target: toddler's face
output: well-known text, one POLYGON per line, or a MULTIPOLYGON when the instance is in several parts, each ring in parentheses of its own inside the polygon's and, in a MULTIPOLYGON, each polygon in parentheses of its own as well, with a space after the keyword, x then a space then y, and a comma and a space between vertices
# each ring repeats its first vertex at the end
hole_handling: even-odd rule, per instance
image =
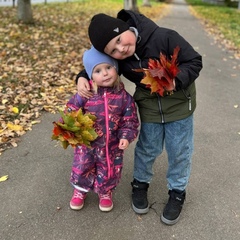
POLYGON ((118 75, 117 71, 115 67, 109 64, 106 63, 102 63, 95 66, 92 73, 92 80, 95 82, 97 86, 108 87, 112 87, 117 79, 118 79, 118 75))
POLYGON ((120 60, 124 59, 133 55, 135 51, 136 45, 136 36, 132 31, 128 30, 124 32, 111 40, 106 46, 104 50, 105 53, 114 58, 120 60))

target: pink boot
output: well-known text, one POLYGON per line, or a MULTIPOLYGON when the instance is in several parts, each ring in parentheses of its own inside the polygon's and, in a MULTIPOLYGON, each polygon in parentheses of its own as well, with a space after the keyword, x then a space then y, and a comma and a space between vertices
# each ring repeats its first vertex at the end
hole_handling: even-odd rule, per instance
POLYGON ((87 193, 83 192, 79 191, 81 190, 75 189, 74 188, 74 192, 70 202, 70 208, 74 210, 78 210, 82 209, 84 205, 84 201, 86 197, 87 193))
POLYGON ((113 207, 112 197, 112 193, 110 190, 108 193, 104 194, 98 194, 99 198, 99 208, 101 211, 105 211, 106 212, 111 211, 113 207))

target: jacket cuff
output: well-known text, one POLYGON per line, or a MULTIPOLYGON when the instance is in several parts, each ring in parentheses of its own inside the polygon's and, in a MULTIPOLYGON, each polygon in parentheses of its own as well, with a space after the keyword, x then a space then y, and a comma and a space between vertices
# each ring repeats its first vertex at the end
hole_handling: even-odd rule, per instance
POLYGON ((89 81, 90 80, 85 70, 86 69, 83 70, 77 74, 75 81, 75 82, 77 86, 78 80, 79 77, 83 77, 87 79, 89 81))

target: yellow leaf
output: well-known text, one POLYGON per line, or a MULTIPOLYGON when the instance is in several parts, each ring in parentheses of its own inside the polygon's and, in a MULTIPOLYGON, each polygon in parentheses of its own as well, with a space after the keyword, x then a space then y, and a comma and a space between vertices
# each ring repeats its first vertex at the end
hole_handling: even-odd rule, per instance
POLYGON ((8 175, 7 175, 0 177, 0 182, 6 181, 8 179, 8 175))
POLYGON ((39 120, 34 120, 36 121, 32 121, 31 124, 34 124, 32 125, 42 122, 39 120))
POLYGON ((12 113, 13 111, 16 115, 17 114, 19 113, 19 109, 17 107, 13 107, 12 109, 12 113))
POLYGON ((56 91, 61 93, 65 91, 65 88, 62 86, 60 86, 60 87, 56 89, 56 91))
POLYGON ((146 85, 150 88, 151 88, 151 93, 156 92, 158 88, 158 83, 155 78, 154 79, 148 71, 145 71, 145 77, 141 80, 141 84, 142 83, 146 85))
POLYGON ((66 106, 59 106, 57 107, 58 111, 64 111, 65 107, 66 106))
POLYGON ((2 102, 2 104, 4 104, 8 102, 8 100, 7 99, 3 99, 2 102))
POLYGON ((9 129, 15 131, 22 131, 23 129, 23 127, 22 126, 13 124, 9 122, 10 123, 7 123, 8 130, 9 129))

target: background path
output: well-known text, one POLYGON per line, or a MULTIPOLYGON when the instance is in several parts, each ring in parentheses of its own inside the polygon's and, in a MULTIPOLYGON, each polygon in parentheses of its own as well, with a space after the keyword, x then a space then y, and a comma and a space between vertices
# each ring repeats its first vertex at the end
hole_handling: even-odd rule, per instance
MULTIPOLYGON (((84 208, 80 211, 71 211, 68 204, 72 194, 72 188, 69 183, 70 168, 73 155, 71 148, 64 150, 55 142, 51 141, 52 122, 59 119, 57 115, 47 114, 42 115, 42 122, 34 127, 32 131, 23 136, 18 147, 4 152, 0 157, 0 176, 8 174, 10 179, 0 183, 0 240, 71 240, 75 239, 84 240, 88 239, 95 240, 103 239, 108 240, 153 240, 157 239, 200 240, 240 240, 240 203, 239 199, 240 177, 240 108, 233 108, 237 103, 240 107, 240 76, 239 61, 234 60, 229 52, 222 47, 217 45, 212 37, 207 35, 199 21, 189 13, 189 9, 183 0, 177 0, 171 6, 171 10, 167 16, 158 21, 158 25, 175 29, 186 38, 203 57, 204 68, 197 80, 197 89, 198 105, 195 115, 195 151, 193 159, 193 169, 188 189, 186 202, 179 223, 173 226, 167 226, 161 223, 159 219, 160 214, 168 197, 165 176, 167 165, 165 153, 158 158, 154 167, 155 175, 149 189, 149 199, 152 207, 147 215, 140 216, 134 213, 131 208, 131 190, 130 183, 132 179, 133 156, 134 144, 125 152, 125 166, 121 182, 114 194, 114 210, 109 213, 101 213, 98 208, 98 200, 95 194, 89 194, 84 208)), ((126 81, 126 88, 133 92, 134 86, 126 81)))

